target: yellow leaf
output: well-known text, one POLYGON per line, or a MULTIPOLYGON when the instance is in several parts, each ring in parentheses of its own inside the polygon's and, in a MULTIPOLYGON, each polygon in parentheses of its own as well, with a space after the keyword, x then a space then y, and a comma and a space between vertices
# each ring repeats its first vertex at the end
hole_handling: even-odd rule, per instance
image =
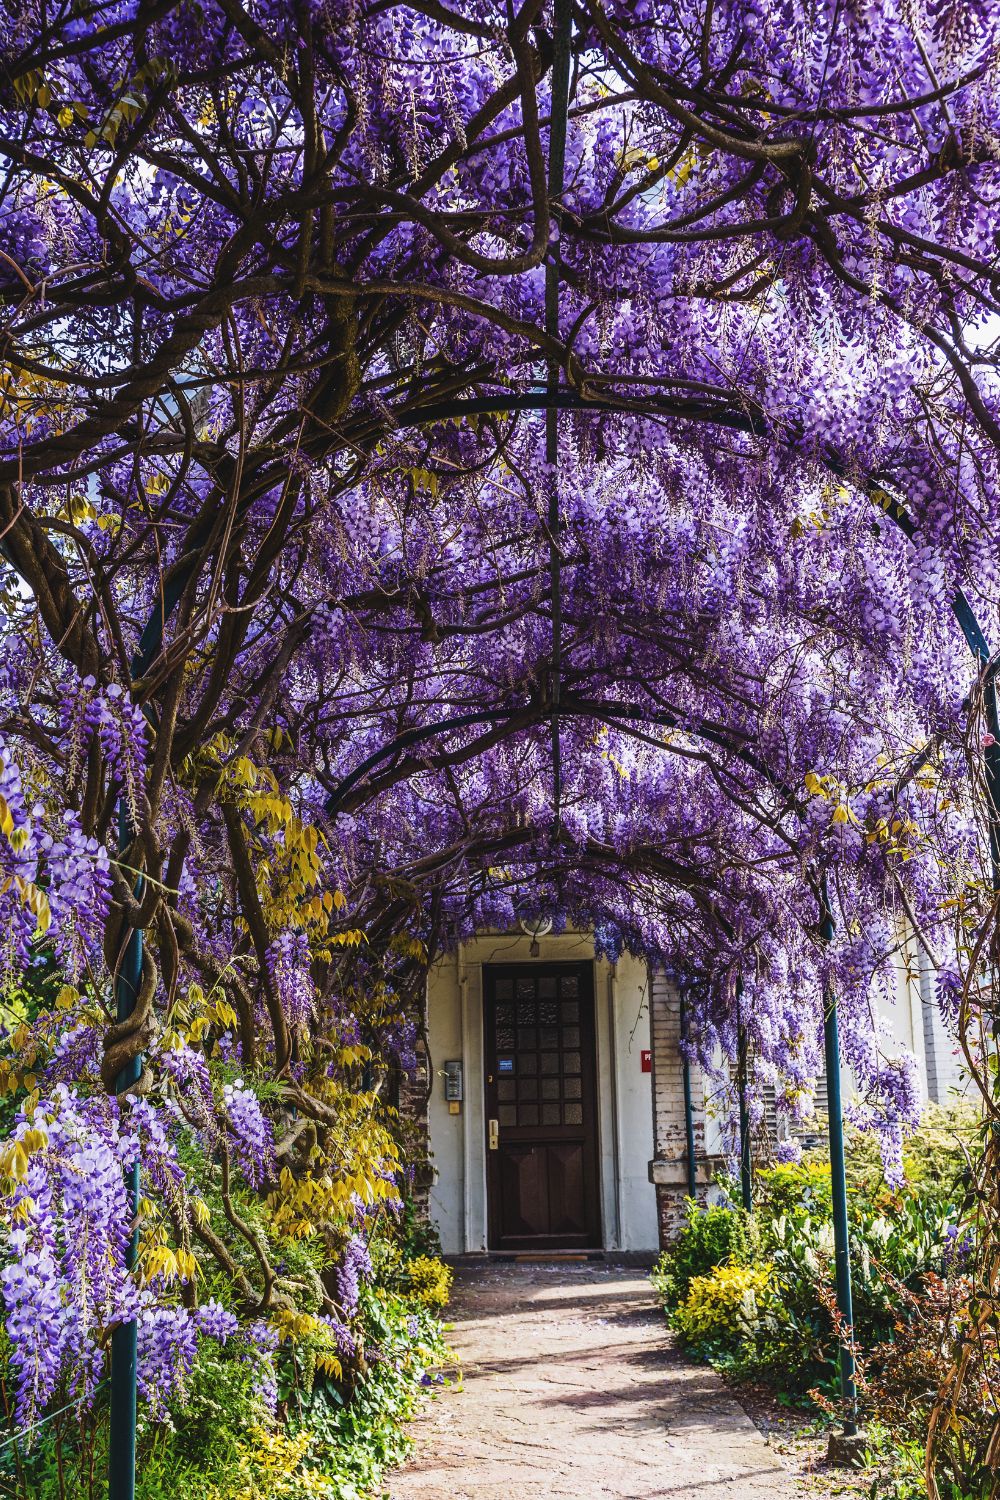
POLYGON ((179 1276, 184 1280, 190 1280, 195 1277, 197 1270, 197 1262, 191 1251, 182 1248, 177 1250, 175 1257, 179 1276))
POLYGON ((16 1141, 5 1151, 0 1161, 0 1165, 5 1175, 15 1181, 23 1181, 27 1174, 28 1166, 28 1154, 21 1141, 16 1141))
POLYGON ((175 1254, 168 1246, 158 1245, 152 1249, 145 1259, 144 1269, 147 1279, 151 1279, 156 1276, 161 1276, 167 1280, 175 1279, 178 1272, 177 1258, 175 1254))

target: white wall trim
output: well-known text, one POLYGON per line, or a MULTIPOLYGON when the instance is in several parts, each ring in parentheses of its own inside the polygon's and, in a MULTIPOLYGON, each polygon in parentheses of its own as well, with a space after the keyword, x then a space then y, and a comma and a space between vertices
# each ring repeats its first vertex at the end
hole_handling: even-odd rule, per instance
POLYGON ((593 985, 597 1116, 596 1146, 597 1150, 598 1185, 601 1225, 601 1246, 606 1249, 616 1248, 619 1234, 617 1199, 617 1145, 614 1118, 614 1060, 615 1054, 614 1031, 607 1004, 601 1001, 607 994, 608 966, 590 958, 593 985))
POLYGON ((464 1114, 464 1168, 465 1190, 464 1240, 466 1253, 482 1252, 488 1248, 486 1163, 485 1140, 485 1089, 483 1047, 483 1024, 482 963, 464 962, 465 982, 462 989, 463 1023, 463 1060, 466 1083, 466 1108, 464 1114))
POLYGON ((606 997, 607 1025, 610 1042, 609 1068, 613 1190, 612 1197, 613 1214, 605 1215, 605 1249, 621 1249, 623 1233, 622 1194, 622 1125, 620 1105, 619 1070, 619 1056, 616 1017, 617 991, 617 965, 611 965, 606 977, 606 997))
MULTIPOLYGON (((655 1245, 655 1197, 646 1172, 652 1149, 651 1079, 639 1072, 639 1048, 648 1046, 648 1012, 643 1014, 642 970, 630 959, 616 966, 595 958, 592 934, 576 931, 539 938, 539 962, 592 963, 594 980, 597 1134, 597 1191, 601 1216, 601 1242, 605 1249, 651 1250, 655 1245)), ((430 1201, 448 1253, 482 1254, 488 1247, 488 1225, 483 1006, 483 969, 486 964, 531 963, 530 937, 519 933, 483 933, 469 939, 431 971, 428 980, 428 1025, 431 1053, 439 1069, 448 1057, 462 1057, 465 1095, 458 1114, 450 1113, 440 1090, 436 1090, 429 1106, 430 1146, 436 1173, 430 1201)))

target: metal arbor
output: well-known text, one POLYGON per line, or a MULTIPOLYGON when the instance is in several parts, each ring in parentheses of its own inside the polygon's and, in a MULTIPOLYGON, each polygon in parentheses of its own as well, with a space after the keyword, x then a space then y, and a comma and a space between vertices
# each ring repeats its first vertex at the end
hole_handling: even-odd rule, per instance
MULTIPOLYGON (((549 554, 553 604, 550 694, 554 819, 558 835, 561 794, 560 702, 561 698, 561 568, 558 470, 560 410, 629 412, 703 421, 769 438, 773 436, 762 413, 683 397, 593 397, 560 384, 560 366, 550 359, 545 386, 426 405, 398 415, 397 426, 421 426, 480 413, 543 411, 547 467, 549 554)), ((556 230, 545 268, 545 327, 552 340, 558 340, 561 273, 559 223, 567 135, 571 56, 572 0, 555 0, 552 64, 552 97, 548 172, 549 204, 556 230)), ((109 1500, 134 1500, 136 1443, 136 1323, 119 1325, 112 1337, 111 1364, 109 1500)), ((849 1338, 852 1321, 850 1268, 836 998, 831 994, 826 1008, 825 1043, 830 1102, 830 1149, 833 1186, 838 1308, 849 1338)), ((988 645, 965 595, 959 593, 951 603, 971 651, 987 674, 986 712, 995 741, 986 751, 991 850, 995 888, 1000 890, 1000 721, 988 645)), ((195 560, 177 563, 143 633, 132 671, 133 681, 145 676, 161 650, 165 625, 194 574, 195 560)), ((115 981, 116 1017, 120 1024, 134 1015, 143 969, 143 931, 135 926, 128 933, 115 981)), ((752 1160, 746 1097, 748 1060, 745 1033, 741 1025, 739 1073, 741 1192, 745 1209, 752 1208, 752 1160)), ((893 521, 912 537, 916 529, 904 507, 874 478, 865 487, 893 521)), ((690 1076, 685 1061, 685 1103, 690 1191, 695 1191, 694 1142, 690 1076)), ((841 1349, 841 1384, 850 1411, 856 1408, 852 1352, 846 1340, 841 1349)), ((116 1079, 116 1092, 123 1097, 141 1076, 142 1060, 138 1057, 116 1079)), ((122 851, 131 843, 132 831, 124 800, 119 809, 119 841, 122 851)), ((128 1172, 129 1199, 136 1210, 139 1193, 138 1165, 128 1172)), ((846 478, 846 466, 828 449, 821 457, 832 471, 846 478)), ((833 937, 833 918, 824 896, 823 937, 833 937)), ((133 1229, 126 1262, 130 1269, 134 1259, 137 1234, 133 1229)), ((141 896, 141 876, 134 893, 141 896)))

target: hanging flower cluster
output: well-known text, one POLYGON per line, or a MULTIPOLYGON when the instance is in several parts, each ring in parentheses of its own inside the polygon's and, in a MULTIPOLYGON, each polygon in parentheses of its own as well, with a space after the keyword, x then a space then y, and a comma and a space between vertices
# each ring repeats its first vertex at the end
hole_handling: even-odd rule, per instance
POLYGON ((225 1084, 222 1089, 227 1136, 237 1164, 251 1187, 260 1188, 273 1176, 275 1167, 273 1129, 270 1122, 264 1114, 257 1096, 239 1080, 232 1084, 225 1084))
POLYGON ((83 759, 92 744, 98 744, 106 760, 110 776, 120 784, 132 817, 137 817, 140 793, 148 748, 148 726, 141 708, 130 699, 118 683, 112 682, 101 689, 92 675, 88 675, 78 681, 72 680, 64 687, 60 700, 60 728, 67 745, 69 776, 74 779, 82 770, 83 759))
POLYGON ((307 935, 300 929, 285 929, 267 949, 267 966, 285 1016, 290 1026, 296 1030, 306 1027, 312 1015, 315 1001, 315 988, 310 975, 310 955, 307 935))
POLYGON ((372 1276, 371 1258, 364 1239, 355 1233, 348 1241, 344 1249, 336 1275, 338 1300, 341 1307, 349 1317, 357 1311, 360 1294, 360 1283, 372 1276))

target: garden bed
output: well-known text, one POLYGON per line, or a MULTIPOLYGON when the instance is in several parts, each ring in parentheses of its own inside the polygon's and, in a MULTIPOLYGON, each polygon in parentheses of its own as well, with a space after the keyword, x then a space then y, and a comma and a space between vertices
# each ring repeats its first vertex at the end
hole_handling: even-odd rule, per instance
MULTIPOLYGON (((736 1386, 746 1409, 761 1429, 777 1439, 802 1474, 825 1468, 826 1436, 842 1417, 838 1364, 841 1333, 833 1289, 833 1239, 830 1216, 829 1164, 820 1153, 808 1153, 799 1164, 770 1167, 757 1173, 753 1214, 737 1206, 722 1183, 724 1201, 706 1209, 690 1205, 687 1225, 654 1269, 653 1280, 669 1321, 693 1355, 714 1365, 736 1386)), ((923 1493, 923 1445, 940 1384, 965 1333, 974 1277, 975 1239, 967 1222, 966 1165, 978 1122, 970 1109, 932 1110, 906 1150, 903 1181, 888 1185, 869 1139, 856 1133, 849 1143, 848 1169, 854 1308, 854 1338, 862 1419, 868 1439, 868 1469, 860 1489, 883 1500, 913 1500, 923 1493)), ((988 1480, 984 1449, 988 1429, 988 1384, 982 1383, 981 1409, 967 1396, 934 1460, 943 1500, 977 1500, 988 1480)), ((992 1368, 997 1351, 981 1348, 978 1357, 992 1368)))

